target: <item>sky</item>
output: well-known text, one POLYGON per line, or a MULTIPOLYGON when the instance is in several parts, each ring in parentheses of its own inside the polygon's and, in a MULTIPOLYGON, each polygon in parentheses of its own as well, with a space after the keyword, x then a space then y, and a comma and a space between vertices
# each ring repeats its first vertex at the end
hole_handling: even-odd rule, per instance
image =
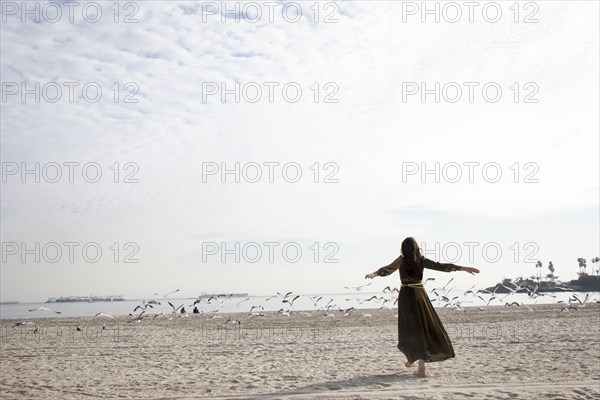
MULTIPOLYGON (((480 268, 481 274, 428 272, 442 283, 454 276, 457 287, 489 287, 504 278, 535 275, 535 261, 553 262, 560 280, 576 279, 577 259, 599 257, 599 3, 588 1, 484 2, 470 8, 461 2, 344 1, 251 2, 149 1, 123 2, 28 2, 1 1, 1 220, 2 252, 0 300, 39 301, 58 296, 123 294, 127 298, 148 298, 177 289, 187 298, 206 292, 247 292, 256 296, 291 290, 300 293, 339 293, 364 282, 364 275, 395 260, 404 237, 414 236, 429 259, 480 268)), ((398 275, 376 279, 370 289, 400 284, 398 275)))

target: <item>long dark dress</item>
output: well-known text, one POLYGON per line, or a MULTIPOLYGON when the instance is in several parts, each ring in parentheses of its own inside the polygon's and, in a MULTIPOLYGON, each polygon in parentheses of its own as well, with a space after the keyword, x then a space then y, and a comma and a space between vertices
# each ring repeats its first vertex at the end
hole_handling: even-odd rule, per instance
MULTIPOLYGON (((428 297, 424 287, 412 287, 403 285, 399 291, 398 304, 398 348, 406 357, 411 364, 417 360, 422 359, 427 362, 435 362, 453 358, 455 354, 450 339, 428 297)), ((461 268, 453 264, 442 264, 423 257, 417 264, 416 269, 411 275, 407 270, 402 255, 389 265, 381 268, 377 271, 380 276, 387 276, 399 269, 401 282, 405 285, 422 281, 424 268, 447 272, 459 270, 461 268)))

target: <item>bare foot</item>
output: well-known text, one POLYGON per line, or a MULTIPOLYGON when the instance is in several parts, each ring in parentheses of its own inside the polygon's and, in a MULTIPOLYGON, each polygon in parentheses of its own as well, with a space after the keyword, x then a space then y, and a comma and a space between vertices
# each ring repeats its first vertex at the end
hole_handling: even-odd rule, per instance
POLYGON ((425 364, 423 360, 420 360, 419 359, 417 376, 422 378, 426 377, 425 370, 425 364))

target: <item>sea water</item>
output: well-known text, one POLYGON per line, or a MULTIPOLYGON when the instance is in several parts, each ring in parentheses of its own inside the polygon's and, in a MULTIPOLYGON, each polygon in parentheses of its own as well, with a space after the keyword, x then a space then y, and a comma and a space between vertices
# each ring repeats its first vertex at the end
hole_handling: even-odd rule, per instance
MULTIPOLYGON (((281 308, 295 312, 303 311, 324 312, 320 310, 328 304, 332 305, 331 311, 335 313, 339 308, 346 309, 353 307, 357 309, 370 309, 382 307, 382 300, 363 301, 373 296, 383 297, 388 300, 383 307, 393 309, 398 306, 393 304, 397 297, 397 293, 350 291, 346 293, 324 294, 303 294, 291 305, 283 302, 283 297, 263 296, 234 297, 228 298, 213 299, 210 304, 206 303, 205 299, 197 305, 199 310, 204 313, 249 313, 251 306, 259 306, 263 308, 255 311, 277 311, 281 308), (315 305, 311 297, 315 298, 322 297, 315 305)), ((0 319, 13 318, 18 319, 60 317, 92 317, 98 313, 104 313, 114 316, 127 315, 134 312, 135 306, 142 305, 143 299, 106 302, 31 303, 0 304, 0 319), (47 307, 60 312, 60 314, 47 311, 28 311, 39 307, 47 307)), ((532 299, 525 293, 509 294, 497 294, 495 299, 490 302, 490 306, 503 306, 507 303, 517 302, 527 304, 553 304, 563 301, 563 306, 568 304, 569 298, 574 294, 582 301, 588 293, 576 292, 555 292, 542 295, 532 299)), ((169 298, 157 300, 162 303, 146 310, 146 314, 171 313, 172 309, 168 302, 172 303, 176 307, 183 305, 188 313, 192 313, 194 298, 169 298)), ((464 294, 459 290, 455 289, 446 296, 450 299, 459 296, 453 302, 459 302, 462 307, 486 307, 486 302, 491 296, 487 295, 481 295, 485 301, 471 294, 464 294)), ((428 290, 429 296, 435 308, 443 307, 447 302, 436 300, 436 296, 428 290)), ((590 292, 588 301, 600 299, 600 292, 590 292)), ((290 301, 298 294, 294 293, 286 298, 290 301)), ((572 304, 578 307, 578 302, 572 304)), ((140 314, 139 310, 134 314, 140 314)))

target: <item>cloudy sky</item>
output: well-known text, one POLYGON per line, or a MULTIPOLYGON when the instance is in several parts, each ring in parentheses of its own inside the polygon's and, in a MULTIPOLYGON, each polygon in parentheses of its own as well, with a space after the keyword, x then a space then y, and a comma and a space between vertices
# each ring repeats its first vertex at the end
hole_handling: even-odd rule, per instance
MULTIPOLYGON (((120 294, 136 299, 180 288, 184 297, 206 292, 247 292, 261 296, 288 289, 301 293, 342 292, 344 286, 362 283, 365 274, 396 259, 403 238, 414 235, 430 259, 479 267, 481 275, 455 275, 459 286, 490 286, 502 278, 534 275, 534 261, 553 262, 561 279, 575 279, 578 259, 599 256, 599 3, 585 1, 481 2, 471 10, 462 3, 428 2, 429 15, 419 2, 371 1, 324 2, 175 2, 171 1, 83 2, 73 9, 63 2, 30 2, 28 11, 18 2, 1 2, 1 79, 2 235, 1 300, 36 301, 59 295, 120 294)), ((399 282, 397 276, 378 280, 375 289, 399 282)))

